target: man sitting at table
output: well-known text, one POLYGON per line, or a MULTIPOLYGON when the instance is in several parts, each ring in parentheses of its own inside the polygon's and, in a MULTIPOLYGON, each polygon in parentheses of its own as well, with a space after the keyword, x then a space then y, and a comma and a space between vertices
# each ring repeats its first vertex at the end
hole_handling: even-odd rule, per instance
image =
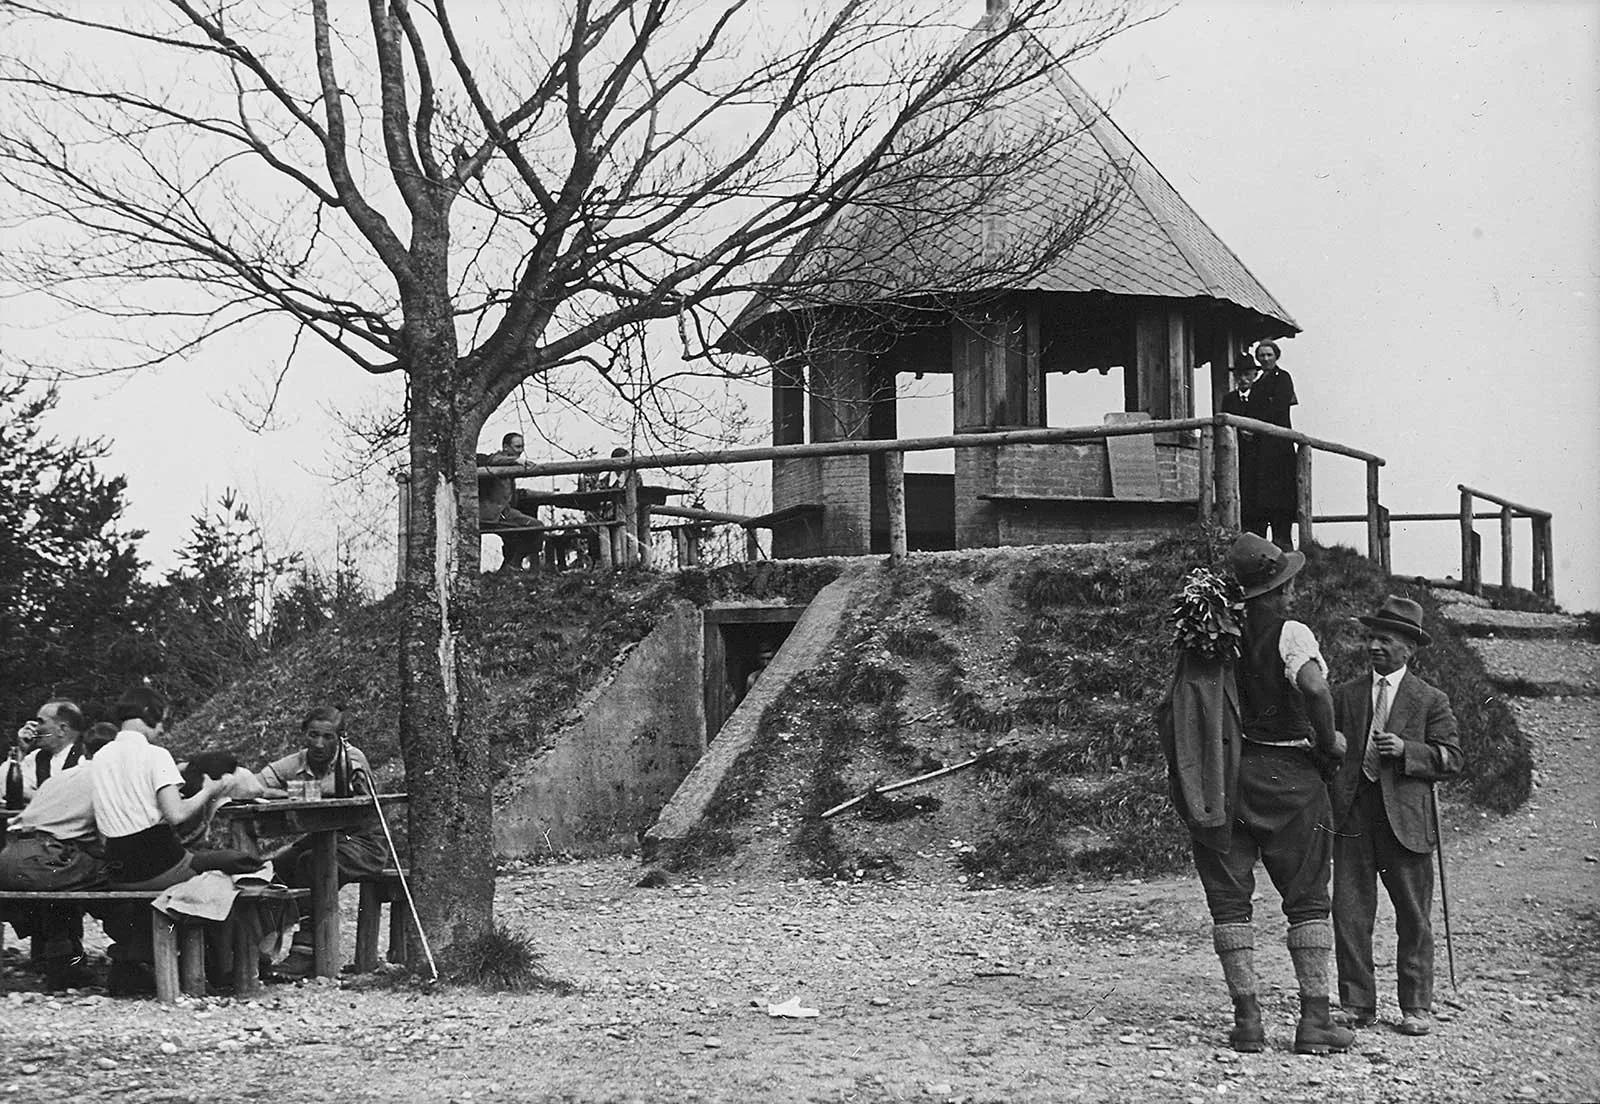
MULTIPOLYGON (((500 529, 538 527, 537 504, 529 493, 516 490, 514 477, 479 476, 478 481, 480 529, 486 533, 500 529)), ((527 566, 536 567, 543 548, 542 532, 502 534, 503 567, 509 570, 527 566)), ((518 433, 508 433, 503 437, 501 449, 491 455, 477 454, 478 465, 488 467, 521 464, 525 439, 518 433)))
MULTIPOLYGON (((33 802, 8 825, 0 855, 0 890, 35 892, 103 889, 108 877, 93 811, 92 759, 86 758, 49 776, 34 794, 33 802)), ((7 906, 0 922, 9 920, 19 937, 32 936, 40 949, 46 984, 52 990, 92 985, 94 980, 83 964, 82 909, 74 906, 25 906, 7 906)))
MULTIPOLYGON (((319 706, 306 713, 301 725, 303 748, 267 765, 257 775, 267 798, 297 798, 307 785, 326 799, 336 796, 334 762, 343 734, 345 715, 337 707, 319 706)), ((391 865, 388 843, 379 828, 338 831, 336 841, 339 885, 380 874, 391 865)), ((290 887, 310 888, 314 875, 314 860, 311 836, 301 837, 270 855, 279 880, 290 887)), ((308 921, 303 919, 293 938, 290 954, 275 970, 279 977, 292 980, 308 977, 314 971, 314 929, 308 921)), ((352 789, 361 794, 373 793, 370 767, 364 753, 346 742, 352 789)))

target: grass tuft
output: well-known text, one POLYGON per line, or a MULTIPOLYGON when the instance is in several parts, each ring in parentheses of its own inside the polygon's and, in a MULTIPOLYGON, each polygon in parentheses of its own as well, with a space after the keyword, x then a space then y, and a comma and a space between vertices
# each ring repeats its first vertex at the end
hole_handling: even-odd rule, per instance
POLYGON ((540 991, 566 995, 575 989, 570 982, 550 976, 544 972, 541 955, 535 951, 531 938, 498 923, 486 933, 464 944, 453 946, 446 956, 445 974, 451 982, 473 986, 491 992, 521 992, 540 991))

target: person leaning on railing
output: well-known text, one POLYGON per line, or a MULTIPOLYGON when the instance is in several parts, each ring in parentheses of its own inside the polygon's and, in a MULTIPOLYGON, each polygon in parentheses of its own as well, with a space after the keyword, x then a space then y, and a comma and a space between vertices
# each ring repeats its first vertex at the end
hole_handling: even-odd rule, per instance
MULTIPOLYGON (((1294 548, 1291 532, 1297 509, 1297 478, 1295 448, 1290 440, 1240 431, 1238 460, 1240 505, 1244 529, 1264 537, 1270 532, 1274 543, 1286 551, 1294 548)), ((1239 386, 1223 397, 1222 411, 1291 429, 1290 408, 1298 402, 1291 376, 1277 366, 1281 355, 1277 342, 1265 339, 1256 345, 1255 364, 1239 375, 1239 386)))

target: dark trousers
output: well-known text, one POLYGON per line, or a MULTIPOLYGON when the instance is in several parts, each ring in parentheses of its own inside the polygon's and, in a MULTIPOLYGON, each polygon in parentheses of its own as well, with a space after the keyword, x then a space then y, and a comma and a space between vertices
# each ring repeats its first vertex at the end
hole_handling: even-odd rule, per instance
POLYGON ((1224 853, 1197 844, 1193 854, 1214 924, 1247 923, 1253 918, 1251 900, 1255 886, 1254 867, 1259 858, 1282 898, 1284 912, 1292 924, 1327 919, 1330 910, 1329 877, 1331 807, 1327 791, 1309 750, 1255 746, 1246 742, 1241 755, 1235 813, 1229 850, 1224 853))
POLYGON ((1376 993, 1372 945, 1377 903, 1377 881, 1381 879, 1396 913, 1398 996, 1402 1010, 1432 1010, 1434 943, 1430 920, 1434 875, 1431 854, 1410 851, 1397 840, 1388 821, 1380 786, 1363 779, 1359 784, 1351 815, 1334 846, 1333 913, 1340 1002, 1347 1008, 1376 1008, 1376 993))

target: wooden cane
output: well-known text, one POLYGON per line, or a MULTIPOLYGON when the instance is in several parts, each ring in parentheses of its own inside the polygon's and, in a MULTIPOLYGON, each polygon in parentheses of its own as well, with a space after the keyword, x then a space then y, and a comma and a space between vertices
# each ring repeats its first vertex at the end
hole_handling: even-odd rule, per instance
POLYGON ((1437 840, 1436 852, 1438 861, 1441 905, 1445 936, 1450 984, 1454 990, 1458 988, 1456 977, 1450 916, 1446 867, 1443 843, 1444 835, 1436 790, 1430 786, 1430 794, 1437 840))

